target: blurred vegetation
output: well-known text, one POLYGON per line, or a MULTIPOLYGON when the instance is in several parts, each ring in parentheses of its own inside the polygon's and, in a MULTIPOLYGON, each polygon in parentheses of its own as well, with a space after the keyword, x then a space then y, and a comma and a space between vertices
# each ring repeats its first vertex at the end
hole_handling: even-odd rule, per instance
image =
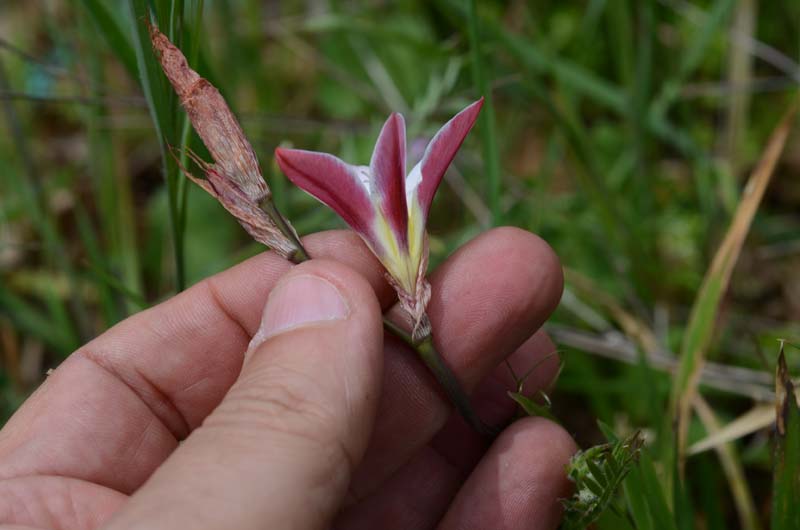
MULTIPOLYGON (((585 448, 605 441, 598 419, 622 440, 641 428, 646 444, 638 465, 623 483, 619 506, 600 517, 598 528, 765 528, 772 506, 772 442, 778 338, 797 338, 800 312, 800 155, 796 133, 790 136, 733 267, 729 284, 710 267, 742 200, 744 184, 794 98, 800 74, 800 3, 793 0, 396 1, 154 1, 158 22, 188 55, 193 66, 217 86, 241 119, 280 205, 301 234, 341 225, 334 215, 285 181, 270 157, 279 143, 332 152, 352 161, 367 161, 381 123, 390 110, 405 113, 412 150, 468 102, 485 93, 493 98, 441 187, 429 224, 433 264, 491 225, 510 224, 537 232, 557 250, 568 273, 563 302, 548 327, 565 360, 552 410, 585 448), (692 318, 691 337, 703 336, 698 393, 670 376, 694 346, 686 331, 704 279, 722 282, 707 319, 692 318), (671 413, 682 398, 691 410, 683 450, 676 446, 671 413)), ((164 145, 187 145, 204 152, 153 61, 143 31, 147 0, 10 1, 0 4, 0 411, 6 418, 50 369, 76 347, 127 316, 261 250, 211 198, 186 183, 164 145)), ((799 373, 800 353, 787 345, 788 373, 799 373)))

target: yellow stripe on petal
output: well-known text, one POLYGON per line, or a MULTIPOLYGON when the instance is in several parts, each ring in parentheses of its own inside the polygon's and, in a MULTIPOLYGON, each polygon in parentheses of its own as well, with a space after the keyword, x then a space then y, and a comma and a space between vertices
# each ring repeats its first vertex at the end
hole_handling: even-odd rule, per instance
POLYGON ((420 202, 416 196, 409 202, 409 211, 408 232, 409 246, 410 262, 413 273, 413 280, 416 284, 416 278, 423 255, 424 249, 425 217, 420 202))
POLYGON ((412 262, 411 264, 410 256, 400 249, 396 236, 385 218, 379 211, 374 220, 375 233, 376 239, 381 248, 381 252, 375 252, 390 275, 410 294, 413 294, 416 282, 416 271, 411 272, 412 262))

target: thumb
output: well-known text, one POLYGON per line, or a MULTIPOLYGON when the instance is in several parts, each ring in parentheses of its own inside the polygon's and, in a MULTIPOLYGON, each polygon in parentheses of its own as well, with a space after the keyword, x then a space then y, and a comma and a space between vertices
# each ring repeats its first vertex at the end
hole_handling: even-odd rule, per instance
POLYGON ((167 460, 111 521, 111 528, 184 528, 203 529, 322 528, 335 514, 348 486, 353 467, 360 461, 371 431, 381 381, 383 336, 380 307, 370 286, 359 274, 338 263, 316 260, 299 265, 287 274, 271 292, 263 314, 261 326, 246 355, 240 376, 218 407, 167 460))

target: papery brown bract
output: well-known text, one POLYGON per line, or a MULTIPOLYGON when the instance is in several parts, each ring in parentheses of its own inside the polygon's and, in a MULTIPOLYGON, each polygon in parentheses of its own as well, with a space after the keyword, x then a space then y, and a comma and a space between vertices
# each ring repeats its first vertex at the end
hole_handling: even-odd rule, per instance
POLYGON ((170 42, 168 38, 153 25, 148 25, 152 44, 163 70, 176 92, 193 126, 214 159, 214 163, 210 164, 198 159, 194 154, 189 153, 192 158, 205 172, 207 179, 198 179, 181 166, 183 173, 217 199, 240 223, 254 239, 268 246, 284 257, 290 258, 297 250, 296 244, 283 234, 274 221, 260 206, 271 199, 271 193, 261 173, 256 156, 241 127, 222 96, 216 88, 190 68, 184 54, 170 42))

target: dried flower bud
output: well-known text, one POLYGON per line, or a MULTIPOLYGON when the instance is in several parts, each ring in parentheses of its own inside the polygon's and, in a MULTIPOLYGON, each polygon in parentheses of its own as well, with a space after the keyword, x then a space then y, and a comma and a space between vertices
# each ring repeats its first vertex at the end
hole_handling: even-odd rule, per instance
POLYGON ((149 29, 152 44, 163 70, 179 97, 194 128, 213 157, 214 164, 205 163, 190 152, 191 157, 206 173, 206 180, 196 178, 182 167, 185 174, 218 200, 240 223, 254 239, 270 247, 284 257, 291 257, 297 250, 297 245, 279 229, 275 220, 262 210, 262 205, 271 199, 270 191, 260 171, 257 159, 238 122, 218 90, 189 67, 185 56, 154 26, 150 24, 149 29))

